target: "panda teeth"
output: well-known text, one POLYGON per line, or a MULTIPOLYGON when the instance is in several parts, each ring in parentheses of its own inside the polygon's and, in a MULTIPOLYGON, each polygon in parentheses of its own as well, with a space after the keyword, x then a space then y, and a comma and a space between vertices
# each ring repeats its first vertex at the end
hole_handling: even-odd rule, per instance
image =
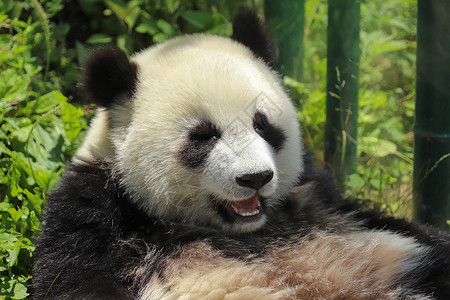
POLYGON ((237 215, 239 215, 243 217, 249 217, 257 215, 260 213, 260 209, 257 207, 254 208, 254 210, 248 210, 250 209, 244 210, 246 209, 239 208, 233 205, 232 206, 232 207, 234 211, 237 215))
POLYGON ((259 210, 258 209, 252 212, 239 213, 239 215, 246 217, 253 216, 259 214, 259 210))
POLYGON ((258 194, 255 194, 255 195, 245 200, 237 201, 230 203, 232 208, 237 215, 244 217, 249 217, 254 216, 260 214, 260 208, 261 204, 260 203, 258 194))

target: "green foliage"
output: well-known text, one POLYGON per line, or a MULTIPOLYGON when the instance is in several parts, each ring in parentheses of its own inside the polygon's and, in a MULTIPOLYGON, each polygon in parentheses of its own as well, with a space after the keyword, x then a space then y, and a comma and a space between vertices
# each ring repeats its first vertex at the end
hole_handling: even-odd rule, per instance
MULTIPOLYGON (((409 216, 412 197, 412 177, 413 135, 412 131, 414 114, 415 68, 417 8, 417 0, 368 0, 361 3, 361 26, 360 41, 361 56, 360 63, 359 124, 357 144, 358 150, 358 164, 357 173, 350 175, 345 184, 345 195, 361 199, 371 199, 374 207, 398 216, 409 216)), ((322 157, 326 99, 326 60, 327 0, 307 0, 306 5, 305 38, 304 81, 299 83, 285 77, 285 84, 290 88, 299 108, 299 117, 302 122, 305 143, 322 157)))
POLYGON ((87 127, 82 110, 70 104, 60 90, 60 79, 52 72, 41 66, 46 65, 47 51, 41 51, 49 46, 50 34, 44 11, 34 10, 40 15, 31 14, 32 4, 38 5, 37 2, 21 2, 5 1, 0 6, 0 19, 1 23, 0 34, 0 100, 0 202, 0 294, 3 299, 25 299, 29 294, 28 287, 33 261, 34 246, 31 239, 39 230, 39 224, 45 196, 55 186, 65 165, 81 141, 81 131, 87 127))
POLYGON ((227 36, 231 34, 231 23, 226 16, 237 11, 240 6, 247 5, 251 2, 242 0, 231 3, 224 1, 185 1, 135 0, 131 1, 113 0, 79 0, 66 3, 66 8, 58 18, 67 26, 75 26, 77 30, 69 34, 69 43, 78 43, 79 48, 83 47, 80 42, 90 45, 115 45, 129 54, 147 47, 154 43, 158 43, 184 33, 203 32, 227 36), (68 16, 71 24, 65 23, 68 16), (77 14, 77 19, 72 17, 77 14))

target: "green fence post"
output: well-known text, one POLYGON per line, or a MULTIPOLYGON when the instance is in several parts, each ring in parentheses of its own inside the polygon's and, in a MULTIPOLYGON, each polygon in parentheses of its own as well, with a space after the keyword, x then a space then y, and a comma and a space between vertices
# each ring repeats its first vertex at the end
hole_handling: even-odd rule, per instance
POLYGON ((450 0, 418 0, 418 35, 416 91, 414 164, 414 215, 416 219, 444 228, 450 228, 445 222, 450 219, 450 0))
POLYGON ((343 183, 345 176, 356 172, 356 150, 358 111, 359 62, 360 54, 359 44, 360 24, 360 0, 328 0, 327 60, 327 99, 325 133, 325 161, 330 164, 339 183, 343 183))
POLYGON ((281 1, 275 0, 264 0, 264 7, 265 20, 271 30, 272 34, 276 40, 279 47, 279 57, 278 68, 282 74, 292 77, 298 81, 302 81, 303 70, 302 70, 304 26, 305 14, 305 0, 285 0, 281 1))

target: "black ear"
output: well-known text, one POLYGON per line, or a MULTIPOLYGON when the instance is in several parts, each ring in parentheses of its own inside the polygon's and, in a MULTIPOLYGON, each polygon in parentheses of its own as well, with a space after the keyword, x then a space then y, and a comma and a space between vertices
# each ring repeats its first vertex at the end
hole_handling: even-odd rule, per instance
POLYGON ((270 66, 275 66, 278 59, 278 50, 276 44, 270 35, 267 28, 265 26, 260 20, 255 12, 250 10, 243 10, 237 15, 233 21, 233 33, 231 37, 234 40, 243 44, 252 50, 255 55, 261 58, 270 66))
POLYGON ((93 103, 108 108, 117 101, 119 95, 127 95, 131 97, 135 90, 137 77, 137 65, 129 60, 126 54, 121 50, 110 48, 104 48, 95 51, 87 61, 84 86, 91 98, 93 103))

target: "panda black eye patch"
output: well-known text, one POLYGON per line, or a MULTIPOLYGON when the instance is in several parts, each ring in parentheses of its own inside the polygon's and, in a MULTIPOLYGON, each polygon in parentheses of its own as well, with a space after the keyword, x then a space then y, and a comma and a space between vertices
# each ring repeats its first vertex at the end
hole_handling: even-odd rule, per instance
POLYGON ((270 123, 265 114, 259 111, 257 111, 254 116, 253 121, 253 127, 256 133, 257 133, 273 147, 277 151, 281 150, 285 141, 286 137, 283 130, 270 123))
POLYGON ((181 149, 179 153, 179 158, 183 164, 187 166, 192 168, 196 168, 202 165, 206 159, 209 153, 210 153, 221 136, 220 132, 212 123, 208 121, 202 120, 198 124, 191 128, 187 136, 187 138, 181 149))

